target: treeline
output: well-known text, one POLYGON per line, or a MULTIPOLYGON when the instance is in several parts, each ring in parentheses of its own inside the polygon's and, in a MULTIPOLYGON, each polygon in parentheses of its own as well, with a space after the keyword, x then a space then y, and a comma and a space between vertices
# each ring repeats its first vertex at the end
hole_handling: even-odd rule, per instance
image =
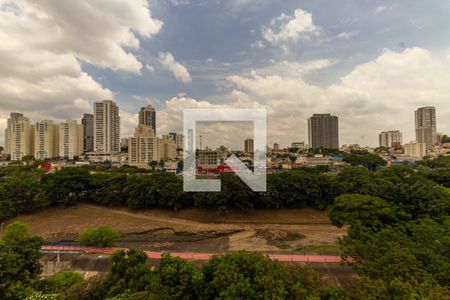
POLYGON ((271 260, 259 253, 239 252, 226 254, 222 256, 215 256, 202 266, 196 266, 179 258, 164 254, 157 265, 149 264, 146 254, 140 250, 118 251, 112 255, 112 268, 108 274, 95 276, 85 280, 80 274, 70 271, 64 271, 46 279, 40 279, 41 267, 38 262, 41 239, 28 236, 26 225, 17 222, 8 226, 5 235, 0 241, 0 273, 0 299, 11 300, 27 299, 96 300, 111 299, 146 300, 153 299, 163 300, 168 299, 289 299, 334 300, 397 299, 446 299, 449 290, 441 286, 418 282, 414 285, 404 280, 386 281, 360 277, 346 287, 330 286, 315 270, 305 265, 285 264, 271 260))
POLYGON ((221 174, 222 191, 215 193, 183 193, 182 179, 172 174, 153 172, 126 167, 112 171, 94 170, 85 167, 67 168, 55 173, 49 173, 29 167, 21 167, 17 166, 0 168, 0 220, 12 217, 18 213, 31 211, 54 204, 66 204, 71 205, 81 202, 87 202, 115 206, 125 206, 131 209, 165 208, 174 210, 190 207, 204 207, 217 209, 220 213, 232 208, 250 210, 260 208, 288 208, 310 206, 325 209, 334 202, 336 197, 346 194, 361 194, 375 196, 396 203, 411 203, 405 206, 405 218, 442 211, 441 203, 447 201, 448 194, 444 187, 450 187, 450 157, 445 157, 429 161, 415 169, 404 165, 372 171, 365 167, 350 167, 338 175, 331 175, 307 169, 287 171, 267 175, 268 189, 263 193, 254 193, 234 174, 221 174), (414 206, 420 202, 421 206, 414 206))
POLYGON ((367 186, 357 193, 340 195, 335 200, 334 204, 328 208, 328 213, 333 223, 338 226, 349 226, 348 234, 339 242, 346 259, 358 272, 361 279, 365 278, 372 283, 377 282, 384 286, 399 287, 407 287, 414 292, 407 297, 390 297, 394 299, 448 299, 449 290, 445 296, 434 294, 420 297, 423 287, 431 287, 439 289, 450 287, 450 191, 449 187, 450 157, 422 162, 415 170, 404 166, 378 171, 375 175, 377 179, 371 182, 376 186, 378 181, 388 179, 391 185, 382 192, 373 192, 377 189, 366 189, 368 185, 361 182, 358 175, 354 185, 367 186))

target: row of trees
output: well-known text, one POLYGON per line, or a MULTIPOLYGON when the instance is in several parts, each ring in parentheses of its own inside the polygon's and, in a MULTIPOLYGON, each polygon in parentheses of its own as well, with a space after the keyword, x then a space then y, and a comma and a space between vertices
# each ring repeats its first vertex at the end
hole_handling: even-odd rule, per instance
POLYGON ((177 210, 186 207, 206 207, 216 209, 220 212, 233 208, 248 210, 259 208, 285 208, 311 206, 323 209, 334 203, 336 197, 345 194, 361 194, 375 196, 397 203, 405 203, 402 207, 407 218, 432 213, 432 210, 441 210, 440 205, 445 205, 448 197, 445 187, 450 187, 450 158, 443 158, 427 162, 414 169, 404 165, 381 169, 374 172, 370 171, 370 164, 366 167, 350 167, 338 175, 331 175, 308 169, 287 171, 268 175, 268 191, 263 193, 254 193, 234 174, 222 174, 222 191, 215 193, 183 193, 182 179, 172 174, 143 172, 133 168, 124 168, 114 171, 92 171, 85 167, 64 169, 55 173, 48 174, 41 170, 35 170, 28 167, 9 167, 0 169, 0 221, 21 212, 31 211, 54 204, 65 204, 72 205, 82 201, 106 205, 125 206, 131 209, 164 208, 177 210))

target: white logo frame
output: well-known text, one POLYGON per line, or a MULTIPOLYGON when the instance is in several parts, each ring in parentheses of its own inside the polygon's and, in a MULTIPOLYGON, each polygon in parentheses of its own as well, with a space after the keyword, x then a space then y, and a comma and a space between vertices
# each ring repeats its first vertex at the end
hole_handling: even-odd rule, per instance
POLYGON ((234 122, 250 121, 254 123, 254 133, 253 137, 254 143, 254 171, 249 170, 233 153, 225 162, 254 192, 266 192, 267 188, 266 174, 267 166, 266 154, 267 140, 267 109, 224 109, 218 108, 216 109, 184 109, 183 114, 183 132, 185 137, 184 141, 183 186, 185 192, 221 192, 221 183, 220 179, 196 179, 196 123, 200 121, 221 122, 221 121, 234 122), (234 170, 240 170, 238 173, 234 170))

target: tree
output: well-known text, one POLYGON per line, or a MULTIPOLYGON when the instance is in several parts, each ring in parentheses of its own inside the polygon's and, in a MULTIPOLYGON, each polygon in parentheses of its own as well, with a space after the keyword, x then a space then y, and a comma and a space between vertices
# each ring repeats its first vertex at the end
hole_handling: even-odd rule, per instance
POLYGON ((133 293, 145 290, 147 286, 151 284, 152 278, 152 273, 150 267, 147 263, 147 255, 141 250, 132 249, 128 251, 118 251, 114 253, 112 257, 113 265, 111 270, 105 282, 105 286, 108 291, 108 296, 113 297, 127 291, 133 293))
POLYGON ((164 293, 170 296, 170 299, 196 299, 195 285, 199 283, 195 283, 195 270, 192 264, 189 263, 178 257, 171 257, 170 254, 163 254, 161 258, 160 266, 158 274, 160 279, 161 284, 165 287, 166 291, 164 293))
POLYGON ((111 228, 103 226, 105 227, 93 228, 89 228, 80 233, 77 242, 81 243, 82 245, 100 247, 113 247, 116 241, 120 234, 115 230, 111 228))
POLYGON ((63 271, 58 273, 57 273, 49 278, 48 277, 48 282, 51 288, 51 291, 58 293, 58 292, 65 291, 74 285, 83 282, 83 277, 80 273, 71 271, 63 271))
POLYGON ((158 166, 158 162, 153 160, 154 161, 149 162, 149 165, 151 166, 153 173, 155 170, 156 166, 158 166))
POLYGON ((439 142, 444 143, 450 143, 450 136, 446 135, 443 135, 441 141, 439 142))
POLYGON ((101 275, 97 275, 79 283, 74 284, 63 293, 63 299, 68 300, 103 300, 107 297, 108 290, 105 283, 106 277, 101 275))
POLYGON ((351 264, 355 266, 359 273, 371 278, 389 281, 398 278, 412 283, 417 282, 426 282, 430 284, 440 284, 444 286, 450 286, 450 280, 447 275, 450 268, 450 259, 448 255, 450 248, 449 234, 450 230, 450 218, 447 217, 442 224, 428 219, 410 222, 400 225, 386 227, 377 232, 366 232, 356 237, 346 236, 340 244, 346 255, 353 257, 351 264))
MULTIPOLYGON (((90 176, 89 187, 89 200, 97 203, 109 205, 126 205, 126 198, 125 191, 127 178, 127 174, 112 172, 99 172, 90 176)), ((137 169, 131 168, 129 169, 125 169, 122 171, 134 171, 137 169)))
POLYGON ((89 169, 82 167, 78 168, 66 168, 52 174, 50 174, 44 177, 45 193, 51 203, 62 203, 71 205, 75 204, 88 194, 90 177, 89 169))
POLYGON ((128 207, 132 209, 163 208, 179 209, 184 205, 190 204, 185 201, 186 194, 183 191, 182 181, 173 174, 165 173, 153 173, 151 174, 140 174, 132 175, 127 178, 127 186, 126 195, 128 207))
POLYGON ((320 275, 311 269, 302 266, 288 267, 278 262, 271 260, 262 254, 258 253, 237 252, 235 253, 228 253, 222 256, 214 256, 208 263, 203 266, 201 270, 204 283, 200 297, 206 299, 303 299, 313 296, 318 296, 319 288, 321 285, 320 275))
POLYGON ((344 225, 350 225, 354 227, 362 226, 371 230, 377 230, 395 220, 395 213, 393 207, 386 201, 380 198, 367 195, 353 194, 344 194, 336 198, 334 205, 329 208, 328 214, 333 224, 340 227, 344 225))
POLYGON ((28 227, 24 224, 19 222, 15 222, 7 226, 4 235, 0 241, 0 299, 22 299, 31 293, 31 285, 37 280, 41 270, 41 266, 39 262, 42 239, 38 237, 30 237, 28 233, 28 227))
POLYGON ((347 154, 344 157, 344 161, 351 164, 353 166, 364 166, 370 170, 375 171, 378 167, 386 165, 386 161, 378 155, 365 152, 360 153, 356 152, 351 152, 353 153, 347 154))

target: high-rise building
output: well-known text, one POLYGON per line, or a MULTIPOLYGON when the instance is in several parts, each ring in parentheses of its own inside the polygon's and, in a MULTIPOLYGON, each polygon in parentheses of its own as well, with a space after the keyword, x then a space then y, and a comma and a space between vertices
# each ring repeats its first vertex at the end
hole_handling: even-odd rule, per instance
POLYGON ((64 158, 71 159, 82 154, 83 152, 83 129, 82 124, 78 124, 75 120, 67 120, 64 122, 60 123, 59 128, 59 156, 64 158))
POLYGON ((83 135, 83 152, 85 153, 94 151, 94 115, 92 114, 84 114, 82 119, 83 135))
POLYGON ((331 149, 339 149, 339 138, 338 121, 338 117, 334 116, 330 114, 315 114, 308 119, 308 123, 309 143, 310 147, 314 149, 320 148, 331 149))
POLYGON ((416 141, 412 141, 409 143, 404 145, 405 153, 405 154, 413 157, 422 158, 427 155, 427 145, 424 143, 420 143, 416 141))
POLYGON ((107 154, 115 154, 120 152, 120 125, 119 108, 116 103, 110 100, 105 100, 103 101, 94 103, 94 151, 98 153, 107 154))
POLYGON ((34 151, 33 142, 34 142, 33 135, 33 126, 28 118, 24 117, 22 113, 11 113, 9 118, 7 122, 7 127, 5 131, 5 153, 11 155, 11 160, 21 160, 24 156, 29 155, 33 155, 33 149, 34 151))
POLYGON ((184 147, 184 135, 180 133, 176 133, 170 132, 169 135, 175 142, 177 150, 178 149, 183 149, 184 147))
POLYGON ((158 161, 162 161, 161 160, 165 161, 175 159, 177 155, 176 146, 176 144, 174 140, 169 136, 165 136, 161 139, 158 139, 158 161))
POLYGON ((151 127, 156 135, 156 112, 154 108, 150 105, 149 105, 145 107, 142 107, 139 113, 139 125, 147 125, 151 127))
POLYGON ((279 151, 279 144, 278 143, 274 143, 273 148, 274 151, 279 151))
POLYGON ((389 148, 393 147, 397 147, 399 148, 402 144, 402 134, 400 131, 396 130, 395 131, 391 131, 381 132, 379 135, 379 146, 389 148))
POLYGON ((151 126, 141 124, 136 127, 135 132, 133 137, 128 138, 128 164, 132 166, 136 166, 142 168, 148 168, 150 162, 154 161, 158 161, 158 141, 151 126))
POLYGON ((43 120, 36 123, 34 127, 34 157, 37 159, 46 159, 55 157, 59 155, 59 127, 55 125, 52 120, 43 120))
POLYGON ((247 153, 253 153, 254 151, 254 140, 249 138, 244 141, 244 152, 247 153))
POLYGON ((415 111, 415 120, 416 138, 417 142, 426 144, 427 147, 431 147, 437 142, 436 131, 436 112, 435 107, 422 107, 415 111))
POLYGON ((7 126, 5 129, 5 144, 4 153, 7 154, 11 154, 12 150, 11 142, 11 138, 13 123, 17 121, 19 118, 23 118, 24 117, 22 113, 21 113, 14 112, 10 113, 10 118, 8 118, 7 122, 7 126))

